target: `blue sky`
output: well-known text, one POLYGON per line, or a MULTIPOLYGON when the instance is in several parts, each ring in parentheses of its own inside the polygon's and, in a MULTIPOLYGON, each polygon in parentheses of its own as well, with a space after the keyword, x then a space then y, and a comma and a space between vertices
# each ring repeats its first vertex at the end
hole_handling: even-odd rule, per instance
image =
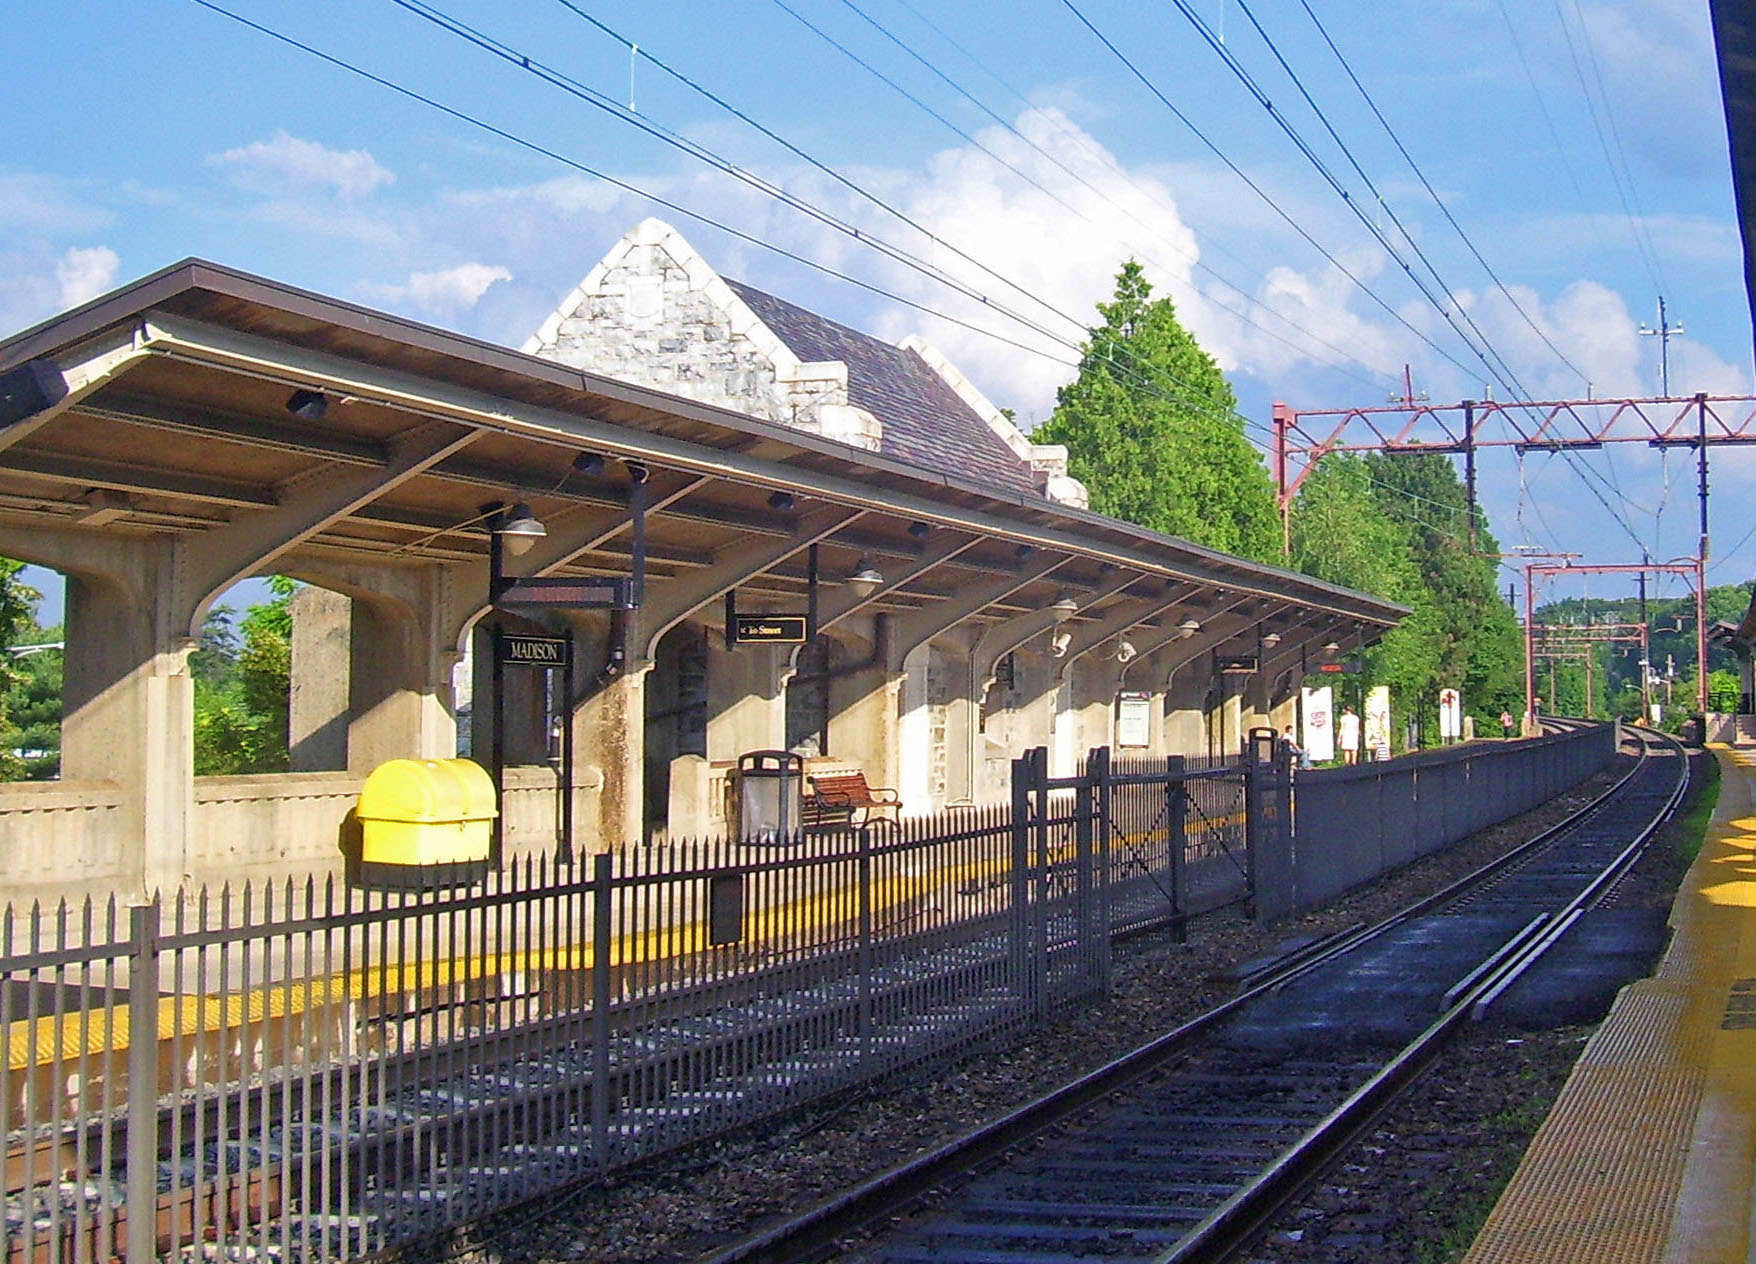
MULTIPOLYGON (((0 8, 0 103, 14 124, 0 153, 0 335, 190 255, 517 346, 623 231, 649 213, 672 221, 722 272, 887 337, 921 331, 1027 423, 1048 415, 1078 338, 1125 256, 1134 255, 1232 377, 1243 414, 1265 429, 1274 399, 1305 409, 1377 404, 1399 390, 1404 364, 1434 402, 1483 396, 1488 375, 1439 311, 1470 320, 1506 366, 1495 397, 1657 394, 1657 340, 1637 333, 1662 295, 1686 332, 1670 341, 1671 393, 1751 391, 1751 338, 1706 0, 1434 0, 1406 3, 1067 0, 741 0, 737 4, 436 0, 437 10, 859 229, 962 280, 963 295, 442 29, 393 0, 222 0, 226 8, 559 156, 548 156, 325 63, 190 0, 15 0, 0 8), (1396 251, 1387 251, 1230 70, 1190 15, 1244 68, 1396 251), (586 173, 601 172, 896 297, 881 297, 586 173), (1403 272, 1419 265, 1409 238, 1433 265, 1430 302, 1403 272), (1411 169, 1349 78, 1350 69, 1418 166, 1411 169), (822 166, 769 140, 726 107, 748 115, 822 166), (676 83, 652 58, 691 79, 725 105, 676 83), (941 316, 977 323, 1033 350, 976 333, 941 316), (1452 231, 1423 178, 1468 236, 1452 231)), ((1502 543, 1581 552, 1590 563, 1691 554, 1696 526, 1692 460, 1628 444, 1591 458, 1483 456, 1482 494, 1502 543), (1628 500, 1618 524, 1598 500, 1628 500)), ((1714 451, 1714 583, 1749 579, 1756 563, 1744 488, 1754 457, 1729 447, 1714 451)), ((1552 595, 1620 591, 1605 580, 1552 595)))

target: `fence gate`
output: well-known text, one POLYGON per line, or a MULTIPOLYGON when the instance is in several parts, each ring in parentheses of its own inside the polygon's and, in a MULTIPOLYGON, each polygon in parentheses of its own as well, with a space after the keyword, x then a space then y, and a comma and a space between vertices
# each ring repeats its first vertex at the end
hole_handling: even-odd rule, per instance
POLYGON ((1271 728, 1252 728, 1247 739, 1244 762, 1250 900, 1257 920, 1265 924, 1285 918, 1299 907, 1293 850, 1291 762, 1278 734, 1271 728))
MULTIPOLYGON (((1108 926, 1109 841, 1098 826, 1097 797, 1104 778, 1102 771, 1061 778, 1048 777, 1048 749, 1039 746, 1012 762, 1011 934, 1016 973, 1028 1006, 1038 1013, 1109 989, 1111 974, 1108 926)), ((1107 767, 1107 750, 1096 761, 1107 767)))

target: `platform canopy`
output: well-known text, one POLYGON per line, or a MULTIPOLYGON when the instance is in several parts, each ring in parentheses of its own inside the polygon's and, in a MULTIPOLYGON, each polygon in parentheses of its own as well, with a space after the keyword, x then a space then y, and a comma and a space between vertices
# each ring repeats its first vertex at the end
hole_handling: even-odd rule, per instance
POLYGON ((550 529, 525 569, 551 575, 625 575, 629 568, 626 462, 648 468, 648 598, 671 622, 719 595, 731 579, 792 597, 803 591, 805 545, 819 541, 821 574, 836 579, 869 562, 884 578, 874 593, 844 598, 899 613, 964 602, 970 619, 1002 620, 1073 596, 1086 626, 1169 625, 1224 609, 1231 619, 1209 630, 1215 648, 1297 625, 1299 643, 1369 643, 1405 613, 1398 605, 1047 501, 966 481, 957 471, 920 468, 739 414, 626 384, 199 261, 186 261, 0 344, 0 372, 46 361, 67 387, 65 396, 0 428, 0 519, 4 552, 77 571, 83 541, 169 535, 181 543, 167 632, 194 637, 212 600, 237 579, 347 558, 443 564, 454 583, 486 597, 487 504, 523 501, 550 529))

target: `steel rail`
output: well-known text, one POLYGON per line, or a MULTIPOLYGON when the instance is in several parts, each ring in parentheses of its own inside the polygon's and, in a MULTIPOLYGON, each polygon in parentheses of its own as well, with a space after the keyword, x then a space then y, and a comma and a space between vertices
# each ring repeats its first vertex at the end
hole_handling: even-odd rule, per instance
MULTIPOLYGON (((1249 976, 1246 990, 1168 1033, 990 1123, 841 1192, 774 1227, 698 1260, 696 1264, 790 1264, 825 1257, 839 1241, 863 1227, 907 1211, 935 1188, 950 1185, 1082 1109, 1148 1075, 1194 1045, 1200 1037, 1250 1004, 1351 950, 1491 882, 1521 864, 1611 802, 1639 774, 1648 756, 1645 744, 1635 766, 1589 803, 1504 855, 1370 927, 1353 926, 1305 946, 1249 976)), ((1446 1035, 1470 1015, 1473 1005, 1523 958, 1501 948, 1470 975, 1477 983, 1421 1036, 1266 1169, 1207 1218, 1157 1264, 1182 1264, 1224 1257, 1199 1251, 1234 1250, 1362 1129, 1437 1056, 1446 1035)), ((1620 875, 1679 800, 1687 783, 1687 760, 1678 759, 1683 775, 1663 809, 1611 866, 1620 875)), ((1540 932, 1565 917, 1566 911, 1531 922, 1513 937, 1523 950, 1554 943, 1540 932)), ((1574 902, 1593 892, 1601 900, 1611 883, 1595 880, 1574 902)))
MULTIPOLYGON (((1674 813, 1689 785, 1688 762, 1680 744, 1668 736, 1642 729, 1644 745, 1635 773, 1647 760, 1654 738, 1671 747, 1678 758, 1679 775, 1664 804, 1632 841, 1582 889, 1540 924, 1532 922, 1512 938, 1519 945, 1512 953, 1495 952, 1486 971, 1479 970, 1443 1014, 1328 1116, 1310 1130, 1152 1264, 1215 1264, 1232 1258, 1340 1153, 1369 1128, 1442 1052, 1467 1021, 1478 1020, 1505 991, 1560 940, 1586 910, 1598 904, 1629 869, 1653 835, 1674 813)), ((1581 820, 1598 805, 1578 814, 1581 820)))

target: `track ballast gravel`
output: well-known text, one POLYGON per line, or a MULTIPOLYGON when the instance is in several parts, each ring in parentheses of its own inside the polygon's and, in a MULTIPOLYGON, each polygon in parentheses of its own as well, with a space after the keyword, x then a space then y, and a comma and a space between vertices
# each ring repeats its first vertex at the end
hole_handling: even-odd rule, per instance
MULTIPOLYGON (((1477 869, 1602 792, 1627 766, 1625 758, 1561 798, 1296 920, 1265 930, 1231 909, 1192 922, 1188 944, 1148 936, 1117 947, 1113 997, 1019 1044, 892 1083, 763 1129, 754 1129, 619 1177, 505 1212, 402 1257, 428 1264, 544 1264, 593 1260, 609 1264, 683 1264, 751 1235, 917 1153, 933 1148, 1139 1046, 1234 994, 1239 970, 1295 942, 1379 919, 1477 869)), ((1571 1066, 1589 1029, 1529 1033, 1482 1028, 1435 1072, 1432 1119, 1389 1117, 1295 1213, 1259 1245, 1261 1261, 1324 1260, 1422 1264, 1447 1258, 1433 1252, 1458 1212, 1491 1200, 1571 1066), (1409 1186, 1416 1182, 1438 1196, 1423 1202, 1409 1186)), ((1670 899, 1680 870, 1648 880, 1652 898, 1670 899)))

